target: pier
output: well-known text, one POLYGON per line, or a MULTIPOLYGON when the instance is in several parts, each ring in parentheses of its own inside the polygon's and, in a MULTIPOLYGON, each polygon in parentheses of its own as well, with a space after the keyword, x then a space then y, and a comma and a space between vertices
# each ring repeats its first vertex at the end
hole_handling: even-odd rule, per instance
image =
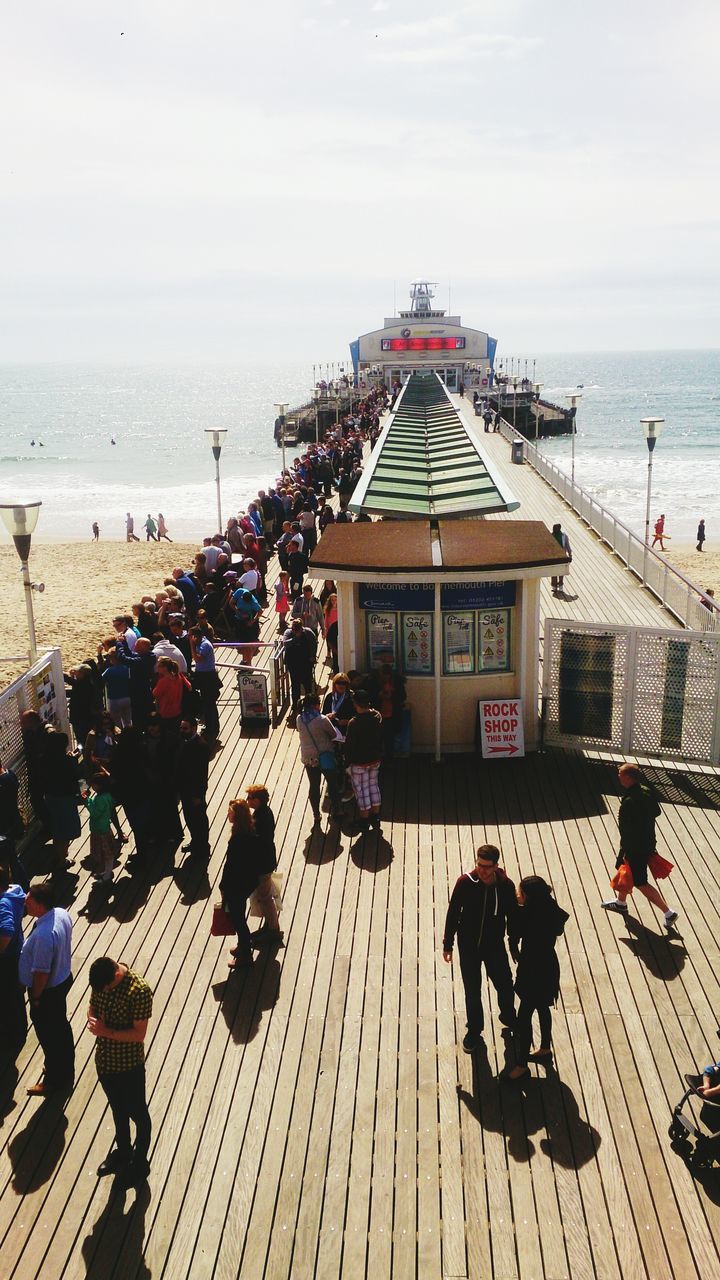
MULTIPOLYGON (((684 1091, 683 1076, 718 1057, 720 910, 720 770, 670 760, 641 762, 662 803, 658 850, 676 865, 667 890, 682 914, 670 937, 647 902, 634 900, 628 922, 600 911, 617 852, 617 756, 554 749, 513 761, 483 762, 478 755, 415 756, 387 770, 383 786, 382 835, 352 836, 327 820, 314 829, 295 731, 284 721, 263 736, 244 735, 233 700, 221 707, 223 749, 212 765, 210 808, 213 855, 207 871, 185 869, 153 882, 119 873, 109 905, 101 905, 80 862, 88 850, 87 829, 72 849, 80 875, 73 896, 75 982, 69 1000, 76 1039, 77 1084, 65 1105, 25 1098, 25 1087, 37 1078, 40 1055, 32 1029, 22 1056, 14 1107, 3 1116, 0 1158, 0 1255, 7 1280, 199 1280, 240 1277, 244 1280, 399 1280, 708 1280, 720 1267, 720 1192, 716 1174, 693 1176, 669 1146, 670 1111, 684 1091), (464 1005, 459 966, 442 960, 441 939, 449 892, 483 840, 499 844, 510 877, 536 872, 550 880, 570 919, 560 946, 561 994, 554 1018, 555 1070, 536 1068, 522 1093, 496 1080, 507 1055, 494 997, 485 987, 486 1053, 463 1055, 464 1005), (144 1191, 115 1192, 94 1174, 112 1141, 112 1126, 92 1063, 93 1039, 84 1029, 90 962, 105 953, 139 970, 156 991, 148 1038, 148 1090, 154 1130, 150 1181, 144 1191), (225 850, 227 802, 255 781, 267 785, 278 824, 279 869, 284 876, 283 949, 260 955, 250 973, 228 975, 226 941, 208 935, 225 850)), ((509 444, 498 434, 480 439, 523 505, 489 519, 563 521, 574 557, 562 599, 540 585, 541 616, 672 628, 678 624, 528 466, 511 466, 509 444)), ((276 619, 268 614, 262 639, 271 639, 276 619)))

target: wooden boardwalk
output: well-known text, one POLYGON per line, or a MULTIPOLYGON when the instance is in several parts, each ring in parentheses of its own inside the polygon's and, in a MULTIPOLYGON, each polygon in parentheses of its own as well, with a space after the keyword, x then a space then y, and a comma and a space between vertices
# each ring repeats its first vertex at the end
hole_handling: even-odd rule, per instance
MULTIPOLYGON (((659 849, 677 865, 668 890, 681 912, 677 934, 669 937, 644 899, 627 923, 600 911, 617 849, 617 786, 613 761, 560 751, 490 765, 470 756, 402 761, 385 777, 382 834, 358 838, 328 822, 314 830, 294 732, 283 723, 263 737, 243 736, 230 700, 221 714, 224 749, 213 764, 211 805, 213 856, 207 873, 185 869, 155 881, 133 879, 121 870, 108 906, 80 867, 88 838, 74 846, 79 876, 66 883, 74 926, 74 984, 70 999, 77 1046, 77 1085, 66 1104, 26 1099, 24 1087, 38 1077, 39 1055, 32 1030, 19 1065, 22 1076, 2 1120, 0 1163, 0 1253, 3 1280, 134 1280, 406 1278, 709 1280, 720 1268, 720 1183, 695 1180, 670 1148, 667 1127, 686 1072, 718 1055, 720 777, 717 772, 668 764, 648 770, 663 802, 659 849), (533 1067, 529 1086, 518 1093, 497 1082, 508 1049, 487 991, 485 1052, 463 1055, 464 1009, 459 969, 443 964, 440 942, 450 887, 485 839, 499 843, 509 875, 544 873, 571 917, 559 949, 563 985, 554 1023, 555 1071, 533 1067), (111 1142, 112 1128, 91 1060, 94 1043, 84 1028, 89 962, 102 953, 124 960, 148 978, 156 994, 148 1044, 148 1081, 154 1128, 151 1175, 147 1189, 122 1193, 94 1175, 111 1142), (268 785, 278 822, 280 869, 285 875, 284 949, 260 956, 249 975, 227 975, 227 942, 209 937, 209 918, 224 855, 226 802, 254 781, 268 785)), ((525 516, 562 520, 574 543, 572 616, 603 617, 656 623, 663 613, 608 555, 567 517, 545 513, 546 487, 524 467, 512 469, 525 516)))

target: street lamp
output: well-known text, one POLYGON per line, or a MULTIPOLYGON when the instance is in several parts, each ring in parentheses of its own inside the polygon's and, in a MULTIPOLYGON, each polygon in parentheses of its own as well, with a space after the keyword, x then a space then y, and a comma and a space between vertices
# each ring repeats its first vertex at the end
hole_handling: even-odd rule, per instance
POLYGON ((285 468, 285 416, 288 406, 288 402, 276 402, 274 406, 278 412, 278 416, 280 420, 280 439, 282 451, 282 470, 284 476, 285 468))
POLYGON ((320 390, 316 386, 313 390, 315 413, 315 424, 316 446, 319 444, 319 410, 320 390))
POLYGON ((220 467, 220 458, 221 452, 227 433, 227 429, 222 428, 218 429, 207 428, 205 432, 215 460, 216 474, 217 507, 218 525, 218 532, 223 534, 223 526, 221 512, 220 467))
POLYGON ((517 375, 513 375, 512 381, 514 394, 513 403, 513 432, 516 432, 516 419, 517 397, 517 389, 519 380, 517 375))
POLYGON ((648 450, 648 465, 646 511, 645 528, 645 542, 643 564, 643 580, 646 581, 647 559, 650 542, 650 519, 653 455, 656 442, 661 433, 664 419, 657 417, 648 417, 640 419, 648 450))
POLYGON ((334 396, 335 403, 336 423, 336 428, 339 423, 339 410, 341 395, 339 387, 335 387, 334 396))
POLYGON ((533 389, 535 401, 535 440, 537 445, 539 433, 539 410, 540 394, 543 388, 544 384, 537 382, 533 382, 533 389))
POLYGON ((571 478, 574 486, 575 481, 575 447, 576 425, 576 413, 577 405, 582 396, 581 392, 577 391, 569 394, 565 397, 573 410, 571 426, 572 430, 571 441, 571 478))
POLYGON ((29 641, 29 657, 31 666, 37 661, 37 646, 33 612, 32 595, 33 588, 39 591, 45 590, 43 584, 33 584, 30 579, 28 562, 31 548, 31 538, 36 526, 39 515, 40 501, 23 504, 0 504, 0 513, 4 526, 12 537, 20 559, 26 606, 29 641))

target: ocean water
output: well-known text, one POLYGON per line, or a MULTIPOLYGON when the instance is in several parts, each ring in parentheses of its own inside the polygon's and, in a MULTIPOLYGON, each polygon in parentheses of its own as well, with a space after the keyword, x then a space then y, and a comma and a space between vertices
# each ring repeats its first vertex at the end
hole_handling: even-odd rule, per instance
MULTIPOLYGON (((298 404, 310 397, 312 368, 290 363, 278 367, 178 366, 0 365, 0 493, 4 500, 40 498, 43 504, 36 538, 89 538, 91 521, 98 519, 103 537, 123 538, 125 511, 132 511, 139 526, 149 512, 163 511, 174 539, 195 539, 216 524, 214 462, 203 429, 217 425, 229 428, 221 460, 223 513, 232 513, 276 478, 281 456, 273 442, 274 401, 298 404)), ((630 527, 643 533, 648 456, 639 418, 653 413, 665 417, 665 428, 654 453, 652 518, 664 510, 668 532, 679 542, 692 540, 699 516, 706 518, 709 548, 720 534, 720 351, 558 354, 536 358, 536 378, 544 383, 543 397, 560 401, 566 392, 582 384, 576 441, 576 479, 630 527)), ((543 450, 565 469, 570 470, 570 438, 544 442, 543 450)))

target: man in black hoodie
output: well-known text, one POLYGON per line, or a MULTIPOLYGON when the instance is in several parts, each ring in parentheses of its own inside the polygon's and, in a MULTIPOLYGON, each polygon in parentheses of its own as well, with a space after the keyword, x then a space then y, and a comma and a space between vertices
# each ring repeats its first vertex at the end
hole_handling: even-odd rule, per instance
POLYGON ((497 992, 501 1024, 511 1028, 515 1023, 513 981, 505 945, 506 930, 512 957, 517 960, 519 935, 518 907, 514 884, 499 866, 500 852, 494 845, 484 844, 477 849, 475 870, 461 876, 454 887, 447 913, 443 941, 443 958, 448 963, 452 962, 454 940, 457 933, 462 978, 464 983, 467 1015, 467 1033, 463 1041, 463 1051, 470 1053, 477 1049, 484 1026, 481 986, 481 968, 484 963, 487 975, 497 992))

